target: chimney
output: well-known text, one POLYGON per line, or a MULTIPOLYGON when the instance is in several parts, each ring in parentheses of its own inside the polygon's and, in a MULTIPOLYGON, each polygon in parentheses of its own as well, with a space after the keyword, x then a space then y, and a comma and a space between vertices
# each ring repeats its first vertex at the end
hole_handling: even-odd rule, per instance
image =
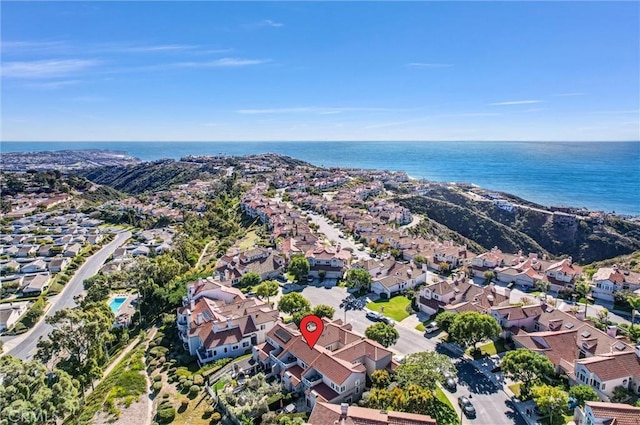
POLYGON ((217 321, 213 323, 213 332, 216 333, 218 332, 218 323, 217 321))
POLYGON ((511 289, 505 287, 504 290, 504 295, 506 298, 510 298, 511 289))
POLYGON ((196 300, 192 299, 190 301, 190 310, 193 311, 195 310, 195 301, 196 300))
POLYGON ((227 319, 227 327, 230 328, 232 327, 232 319, 233 318, 229 317, 227 319))
POLYGON ((196 317, 196 324, 199 325, 202 323, 202 313, 198 313, 196 317))
POLYGON ((348 409, 349 405, 346 403, 341 403, 341 419, 343 419, 347 418, 348 414, 348 409))
POLYGON ((617 334, 617 327, 616 325, 612 325, 607 327, 607 334, 611 337, 615 338, 617 334))
POLYGON ((585 321, 586 317, 585 316, 585 312, 581 310, 581 311, 576 312, 576 318, 581 321, 585 321))

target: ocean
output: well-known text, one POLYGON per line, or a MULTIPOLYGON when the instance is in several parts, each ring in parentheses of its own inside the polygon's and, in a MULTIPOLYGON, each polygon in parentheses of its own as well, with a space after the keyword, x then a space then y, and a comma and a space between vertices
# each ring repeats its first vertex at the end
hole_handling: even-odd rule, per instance
POLYGON ((410 177, 446 182, 468 182, 487 189, 507 192, 544 205, 561 205, 634 215, 640 215, 640 142, 464 142, 179 142, 1 142, 0 152, 61 150, 66 149, 105 149, 126 151, 130 155, 143 160, 154 160, 164 158, 178 159, 187 155, 244 155, 270 152, 284 154, 324 167, 347 167, 406 171, 410 177))

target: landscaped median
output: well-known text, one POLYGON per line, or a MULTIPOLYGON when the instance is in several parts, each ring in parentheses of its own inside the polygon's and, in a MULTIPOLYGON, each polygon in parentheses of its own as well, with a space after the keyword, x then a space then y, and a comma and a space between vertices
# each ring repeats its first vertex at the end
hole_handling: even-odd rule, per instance
POLYGON ((399 295, 390 299, 381 299, 367 304, 366 307, 370 310, 381 313, 397 322, 399 322, 410 316, 407 310, 411 303, 411 301, 405 296, 399 295))

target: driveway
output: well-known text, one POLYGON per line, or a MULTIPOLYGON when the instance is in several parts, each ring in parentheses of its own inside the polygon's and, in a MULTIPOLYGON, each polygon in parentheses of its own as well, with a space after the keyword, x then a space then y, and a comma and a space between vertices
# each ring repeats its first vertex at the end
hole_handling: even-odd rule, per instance
POLYGON ((324 216, 316 213, 309 213, 308 215, 311 219, 311 221, 319 226, 318 231, 324 234, 328 241, 334 241, 340 243, 342 248, 351 248, 354 255, 355 255, 360 259, 370 259, 369 254, 364 251, 359 249, 353 239, 346 238, 341 236, 342 231, 332 226, 324 216))
POLYGON ((26 360, 30 360, 35 352, 37 344, 40 338, 45 337, 51 332, 52 327, 44 321, 44 317, 52 316, 59 310, 76 306, 74 297, 84 292, 83 283, 84 280, 96 274, 107 259, 117 248, 125 243, 131 236, 131 232, 125 231, 117 234, 114 240, 105 246, 95 254, 88 258, 64 287, 62 292, 53 297, 49 298, 50 307, 42 319, 29 331, 25 334, 14 336, 1 337, 4 344, 4 354, 8 354, 26 360))

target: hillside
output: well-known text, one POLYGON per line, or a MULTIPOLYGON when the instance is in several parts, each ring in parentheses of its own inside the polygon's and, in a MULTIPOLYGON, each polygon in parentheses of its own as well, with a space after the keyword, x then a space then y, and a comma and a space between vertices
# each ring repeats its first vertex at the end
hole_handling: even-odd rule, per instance
POLYGON ((167 160, 147 162, 133 166, 125 167, 102 167, 85 171, 82 175, 95 183, 102 185, 107 185, 119 191, 134 194, 140 194, 145 192, 163 190, 167 189, 174 185, 187 183, 192 180, 208 178, 219 173, 219 169, 208 164, 167 160))
POLYGON ((615 218, 606 218, 600 223, 594 220, 562 220, 551 213, 537 208, 532 204, 527 204, 532 208, 518 208, 512 212, 501 209, 490 202, 475 200, 452 188, 439 188, 431 191, 425 196, 415 196, 397 197, 395 201, 417 213, 421 213, 440 224, 476 242, 487 250, 496 245, 506 252, 515 252, 520 249, 526 252, 548 253, 554 256, 570 255, 578 262, 583 264, 631 253, 640 249, 640 224, 615 218))

